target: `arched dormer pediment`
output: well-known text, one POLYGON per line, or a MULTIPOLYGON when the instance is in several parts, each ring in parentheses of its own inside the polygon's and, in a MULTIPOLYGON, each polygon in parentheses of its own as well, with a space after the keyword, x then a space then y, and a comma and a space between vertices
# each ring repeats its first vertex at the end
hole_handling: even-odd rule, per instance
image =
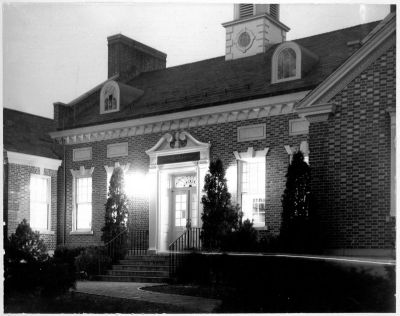
POLYGON ((285 42, 277 46, 272 56, 271 75, 271 83, 277 83, 300 79, 318 62, 318 56, 295 42, 285 42))
POLYGON ((127 105, 140 98, 144 94, 143 90, 138 89, 134 87, 112 80, 105 82, 100 92, 100 114, 104 114, 116 112, 120 111, 121 107, 127 105))
POLYGON ((146 153, 150 158, 150 166, 153 167, 159 164, 163 160, 167 160, 159 157, 175 156, 178 158, 179 154, 183 160, 186 158, 194 161, 205 162, 209 162, 209 155, 210 144, 208 143, 201 142, 196 139, 189 133, 185 131, 178 131, 172 134, 170 133, 165 133, 153 147, 146 151, 146 153), (185 158, 184 155, 188 156, 185 158))

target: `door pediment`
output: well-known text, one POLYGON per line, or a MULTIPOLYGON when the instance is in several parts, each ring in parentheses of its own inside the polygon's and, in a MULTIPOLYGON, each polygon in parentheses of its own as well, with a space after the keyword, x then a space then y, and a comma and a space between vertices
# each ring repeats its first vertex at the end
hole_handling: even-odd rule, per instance
POLYGON ((167 133, 160 138, 160 139, 153 147, 146 151, 150 158, 150 167, 154 167, 157 165, 158 157, 165 156, 170 156, 186 154, 194 153, 198 152, 200 154, 198 156, 194 155, 193 156, 196 161, 207 162, 208 164, 209 158, 209 152, 210 144, 201 142, 196 139, 189 133, 185 131, 181 131, 173 134, 167 133))

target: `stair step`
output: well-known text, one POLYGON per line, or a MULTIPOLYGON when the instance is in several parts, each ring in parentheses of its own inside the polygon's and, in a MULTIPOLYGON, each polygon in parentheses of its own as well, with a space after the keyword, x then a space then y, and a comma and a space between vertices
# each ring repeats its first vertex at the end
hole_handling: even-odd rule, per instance
POLYGON ((169 260, 169 256, 167 255, 126 255, 124 259, 129 260, 136 260, 141 261, 139 260, 147 261, 158 260, 160 261, 165 260, 169 260))
POLYGON ((114 270, 123 270, 142 271, 168 271, 170 267, 169 265, 142 265, 136 264, 124 265, 121 264, 117 265, 113 265, 112 268, 114 270))
POLYGON ((122 282, 130 282, 151 283, 165 283, 169 281, 169 277, 153 277, 145 276, 147 277, 141 276, 122 276, 102 275, 98 275, 96 279, 100 281, 122 282))
POLYGON ((129 276, 148 277, 168 277, 169 275, 169 271, 141 271, 121 270, 108 270, 106 275, 119 276, 129 276))
POLYGON ((169 264, 169 260, 165 261, 166 260, 159 261, 161 260, 138 260, 124 259, 119 261, 119 263, 123 265, 145 265, 143 266, 150 265, 164 265, 164 266, 169 264))

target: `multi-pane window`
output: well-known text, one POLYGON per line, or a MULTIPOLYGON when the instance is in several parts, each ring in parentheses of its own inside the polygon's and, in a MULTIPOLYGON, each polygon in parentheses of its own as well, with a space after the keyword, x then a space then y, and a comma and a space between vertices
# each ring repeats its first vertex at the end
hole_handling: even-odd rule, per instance
POLYGON ((114 86, 107 86, 104 92, 104 110, 105 112, 118 109, 117 108, 117 100, 115 96, 116 95, 114 86))
POLYGON ((265 172, 266 174, 265 165, 265 159, 252 159, 240 162, 240 178, 241 200, 241 207, 243 214, 243 220, 248 219, 253 221, 255 226, 265 226, 265 172))
POLYGON ((186 226, 187 210, 187 193, 185 190, 184 192, 180 192, 175 195, 175 226, 181 227, 186 226))
POLYGON ((50 202, 50 178, 45 176, 35 175, 31 174, 30 185, 30 225, 34 231, 35 230, 42 231, 49 230, 50 202))
POLYGON ((92 179, 93 178, 89 177, 76 178, 76 207, 75 226, 76 230, 90 230, 92 225, 92 179))
POLYGON ((284 48, 280 53, 278 57, 278 64, 277 79, 280 80, 289 78, 297 76, 296 75, 296 55, 295 51, 291 48, 284 48))

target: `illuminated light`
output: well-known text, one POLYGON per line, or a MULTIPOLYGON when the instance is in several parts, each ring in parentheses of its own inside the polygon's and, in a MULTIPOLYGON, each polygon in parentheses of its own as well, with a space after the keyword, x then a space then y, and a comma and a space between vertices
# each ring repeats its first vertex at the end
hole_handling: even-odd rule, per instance
POLYGON ((129 172, 125 174, 125 191, 128 196, 128 197, 135 198, 145 198, 147 195, 149 191, 149 176, 146 174, 142 172, 129 172))

